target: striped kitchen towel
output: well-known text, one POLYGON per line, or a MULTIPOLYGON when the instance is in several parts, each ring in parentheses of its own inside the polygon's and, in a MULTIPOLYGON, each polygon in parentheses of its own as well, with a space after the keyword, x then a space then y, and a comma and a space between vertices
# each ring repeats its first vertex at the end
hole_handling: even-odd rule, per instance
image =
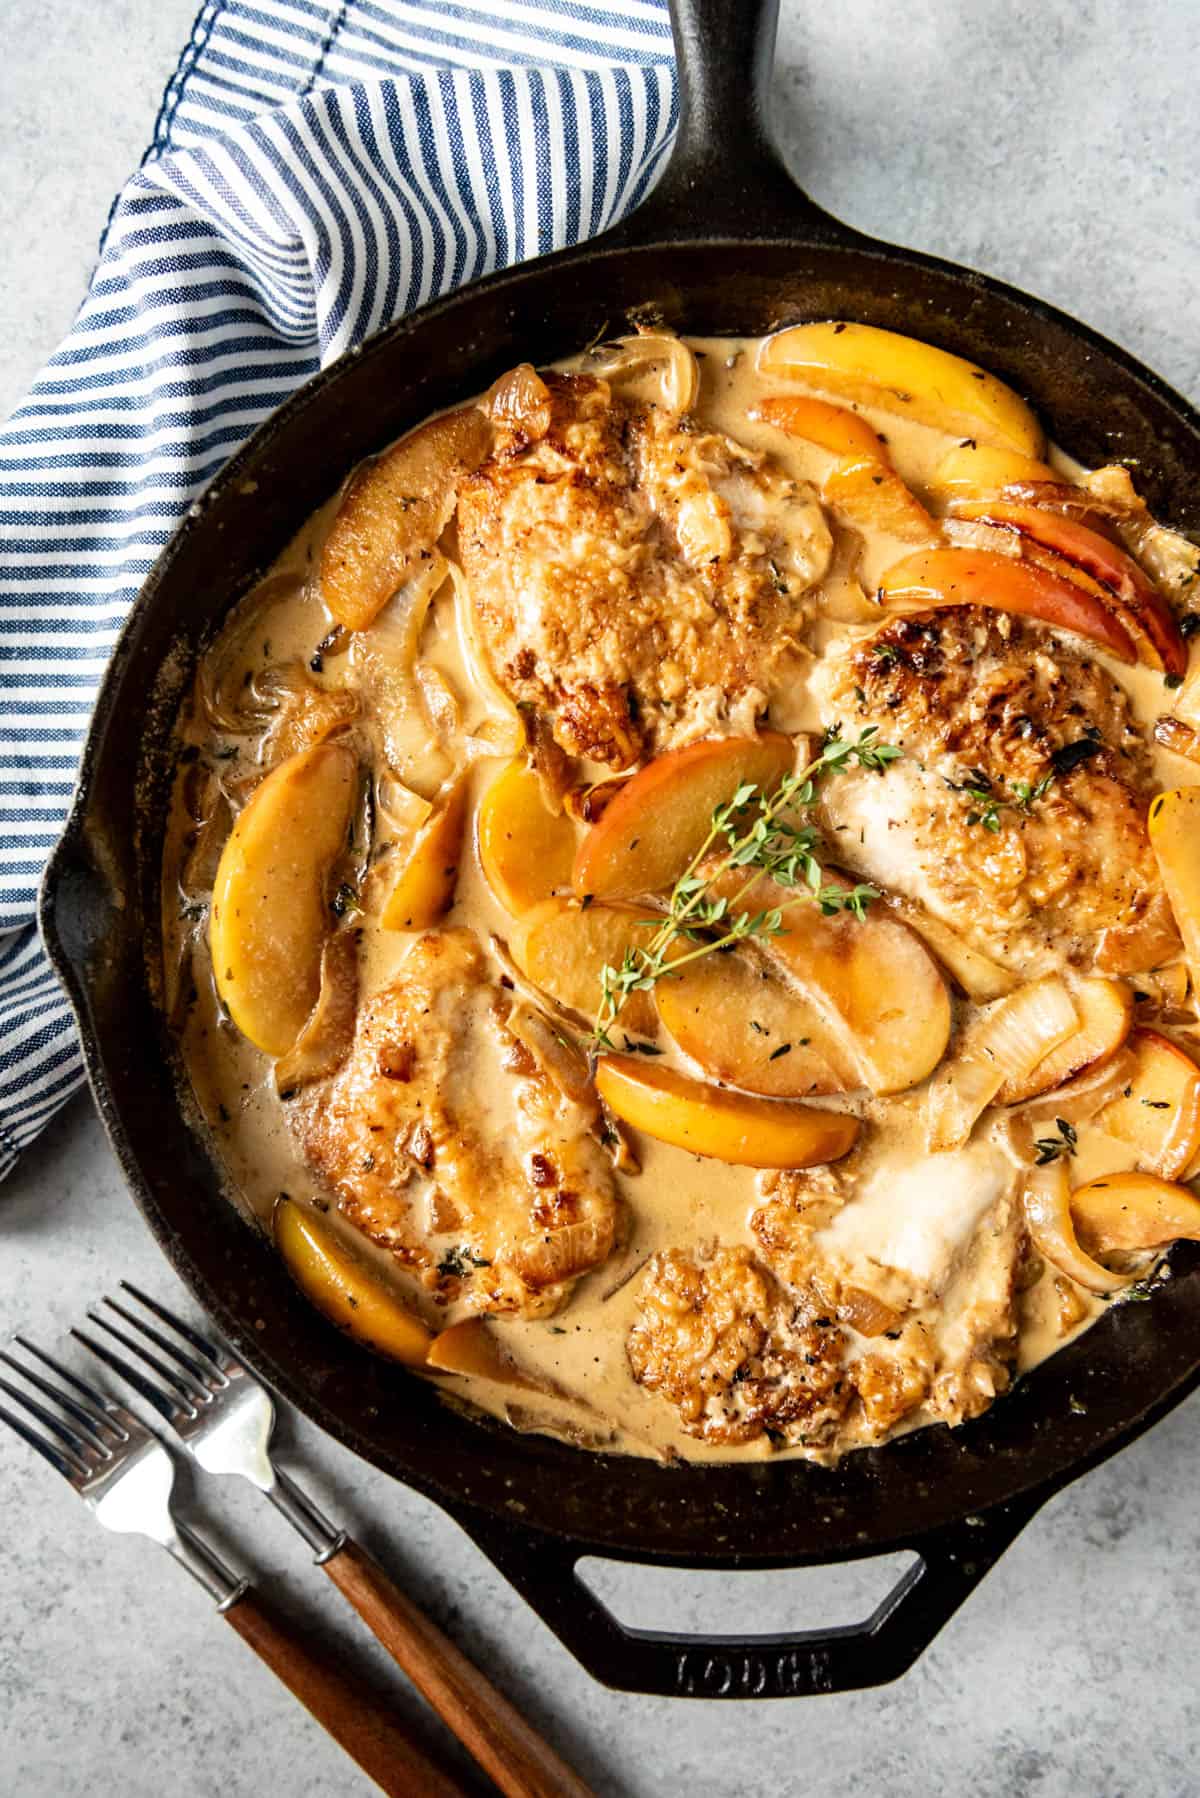
POLYGON ((660 169, 675 121, 674 65, 665 0, 206 0, 165 96, 149 152, 113 208, 89 291, 73 329, 0 435, 0 1177, 84 1079, 69 1008, 45 959, 33 924, 38 877, 66 814, 84 733, 101 673, 140 584, 190 502, 257 425, 300 382, 393 318, 483 273, 588 237, 636 206, 660 169))

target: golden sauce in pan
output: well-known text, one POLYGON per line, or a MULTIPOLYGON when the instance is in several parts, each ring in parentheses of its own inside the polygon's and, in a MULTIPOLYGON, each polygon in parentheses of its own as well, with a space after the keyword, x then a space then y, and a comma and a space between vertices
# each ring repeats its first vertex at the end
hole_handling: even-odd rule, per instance
MULTIPOLYGON (((675 1250, 704 1267, 716 1246, 765 1253, 750 1220, 772 1196, 769 1176, 633 1133, 639 1171, 612 1172, 625 1219, 608 1259, 579 1279, 553 1316, 499 1316, 487 1325, 524 1377, 520 1386, 475 1374, 432 1374, 446 1395, 507 1419, 518 1429, 549 1430, 583 1446, 701 1461, 798 1454, 829 1461, 845 1448, 984 1408, 991 1396, 995 1340, 1011 1373, 1028 1369, 1087 1326, 1111 1302, 1072 1282, 1027 1246, 1020 1207, 1032 1138, 1056 1135, 1056 1103, 1039 1100, 1035 1129, 1015 1110, 991 1104, 961 1147, 930 1156, 927 1082, 887 1098, 857 1092, 820 1098, 825 1109, 852 1111, 865 1124, 838 1202, 805 1250, 836 1265, 920 1334, 867 1337, 843 1319, 841 1351, 846 1368, 883 1350, 887 1377, 915 1353, 925 1368, 926 1396, 882 1424, 853 1403, 833 1431, 743 1430, 737 1440, 685 1425, 684 1409, 632 1374, 630 1336, 644 1321, 654 1256, 675 1250), (982 1359, 974 1343, 986 1317, 994 1337, 982 1359)), ((299 669, 322 695, 356 689, 364 663, 343 641, 321 651, 332 624, 319 585, 322 547, 337 509, 336 497, 305 526, 209 651, 207 707, 199 695, 179 722, 181 768, 164 872, 167 997, 196 1096, 227 1171, 230 1195, 267 1229, 279 1194, 316 1207, 371 1271, 437 1330, 471 1313, 471 1301, 440 1298, 338 1216, 336 1196, 303 1156, 269 1059, 234 1027, 217 994, 208 946, 207 899, 229 821, 271 763, 269 670, 299 669), (267 702, 247 729, 247 698, 266 677, 267 702), (196 827, 218 786, 225 793, 209 826, 196 827)), ((813 590, 804 661, 772 703, 765 727, 819 737, 831 719, 825 669, 846 646, 875 632, 885 617, 872 597, 885 571, 913 552, 913 541, 833 519, 833 559, 813 590)), ((831 467, 830 451, 749 416, 766 393, 810 391, 801 383, 759 374, 757 340, 689 339, 700 373, 694 417, 702 428, 769 456, 790 479, 819 490, 831 467)), ((358 939, 359 1009, 399 978, 417 938, 380 924, 380 901, 413 833, 401 802, 383 821, 386 771, 377 764, 375 817, 360 816, 347 891, 358 939)), ((484 754, 490 702, 464 659, 460 602, 448 582, 434 596, 418 642, 427 695, 448 692, 460 707, 459 740, 475 739, 469 769, 469 819, 509 757, 484 754)), ((504 975, 516 926, 485 880, 470 821, 449 911, 435 928, 469 927, 504 975)), ((910 489, 924 496, 936 487, 936 470, 962 436, 856 400, 851 407, 885 438, 891 461, 910 489)), ((1152 726, 1172 702, 1160 670, 1120 662, 1089 651, 1128 695, 1135 723, 1149 744, 1154 783, 1167 789, 1200 780, 1200 767, 1154 744, 1152 726)), ((1194 1017, 1176 946, 1165 982, 1127 977, 1137 1022, 1195 1050, 1194 1017)), ((1084 1099, 1069 1158, 1072 1187, 1138 1166, 1139 1148, 1098 1128, 1084 1099)), ((469 1072, 479 1116, 502 1119, 510 1101, 495 1063, 481 1055, 469 1072)), ((654 1065, 701 1073, 662 1032, 654 1065)), ((976 1009, 957 996, 951 1055, 976 1009)), ((1084 473, 1053 449, 1051 463, 1065 482, 1084 473)), ((629 382, 633 398, 653 389, 654 365, 629 382)), ((1154 1264, 1146 1255, 1112 1263, 1144 1275, 1154 1264)), ((581 762, 581 780, 606 771, 581 762)))

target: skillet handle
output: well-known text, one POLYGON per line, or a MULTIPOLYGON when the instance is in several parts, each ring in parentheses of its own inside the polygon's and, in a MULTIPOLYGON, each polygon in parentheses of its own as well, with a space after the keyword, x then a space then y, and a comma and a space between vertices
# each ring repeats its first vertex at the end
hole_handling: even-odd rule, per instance
POLYGON ((559 1540, 459 1511, 457 1520, 590 1674, 607 1686, 640 1694, 713 1699, 797 1697, 867 1689, 898 1679, 916 1661, 1040 1507, 1042 1495, 997 1506, 985 1514, 893 1545, 919 1557, 867 1619, 859 1624, 765 1636, 695 1636, 625 1627, 583 1584, 576 1570, 581 1550, 559 1540))
POLYGON ((810 200, 794 182, 779 155, 767 122, 780 0, 670 0, 679 82, 680 117, 676 140, 667 168, 649 198, 608 237, 632 246, 690 238, 753 238, 783 234, 839 244, 863 241, 810 200))

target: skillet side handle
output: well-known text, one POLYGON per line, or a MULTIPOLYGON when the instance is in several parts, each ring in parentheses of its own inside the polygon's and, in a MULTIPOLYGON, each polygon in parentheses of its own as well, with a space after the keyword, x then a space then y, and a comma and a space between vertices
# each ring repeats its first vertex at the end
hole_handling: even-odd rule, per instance
POLYGON ((896 1680, 914 1664, 1039 1508, 1041 1496, 997 1507, 980 1516, 894 1545, 919 1557, 867 1619, 859 1624, 760 1636, 695 1636, 626 1627, 589 1591, 576 1573, 580 1550, 526 1530, 459 1513, 458 1521, 590 1674, 608 1687, 648 1695, 721 1699, 801 1697, 868 1689, 896 1680))
POLYGON ((771 84, 780 0, 670 0, 679 82, 680 117, 676 139, 666 170, 648 198, 612 235, 631 245, 695 238, 753 238, 783 234, 841 243, 853 241, 856 235, 813 203, 793 181, 778 153, 768 123, 771 84))

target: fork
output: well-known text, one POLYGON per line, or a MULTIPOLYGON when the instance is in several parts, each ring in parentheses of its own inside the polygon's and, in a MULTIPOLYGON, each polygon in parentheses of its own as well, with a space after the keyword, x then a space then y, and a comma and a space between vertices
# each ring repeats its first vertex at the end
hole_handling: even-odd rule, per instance
POLYGON ((133 1413, 22 1336, 13 1340, 37 1366, 30 1366, 1 1348, 0 1361, 57 1408, 53 1410, 0 1374, 0 1389, 16 1410, 0 1404, 0 1418, 67 1480, 103 1526, 116 1533, 142 1534, 162 1546, 201 1585, 236 1631, 383 1791, 398 1798, 467 1798, 463 1786, 443 1773, 399 1722, 390 1718, 368 1691, 351 1681, 324 1651, 267 1605, 247 1580, 228 1568, 210 1546, 174 1514, 172 1499, 175 1465, 167 1449, 133 1413))
POLYGON ((102 1303, 130 1329, 123 1329, 96 1310, 87 1319, 135 1357, 141 1367, 81 1330, 71 1332, 100 1361, 127 1382, 165 1420, 198 1463, 210 1473, 241 1475, 258 1488, 302 1536, 319 1564, 410 1679, 508 1798, 594 1798, 589 1789, 475 1665, 413 1604, 388 1575, 346 1532, 333 1526, 287 1474, 273 1463, 270 1451, 275 1415, 272 1397, 225 1344, 209 1339, 158 1301, 123 1279, 121 1289, 180 1338, 185 1346, 110 1296, 102 1303))

